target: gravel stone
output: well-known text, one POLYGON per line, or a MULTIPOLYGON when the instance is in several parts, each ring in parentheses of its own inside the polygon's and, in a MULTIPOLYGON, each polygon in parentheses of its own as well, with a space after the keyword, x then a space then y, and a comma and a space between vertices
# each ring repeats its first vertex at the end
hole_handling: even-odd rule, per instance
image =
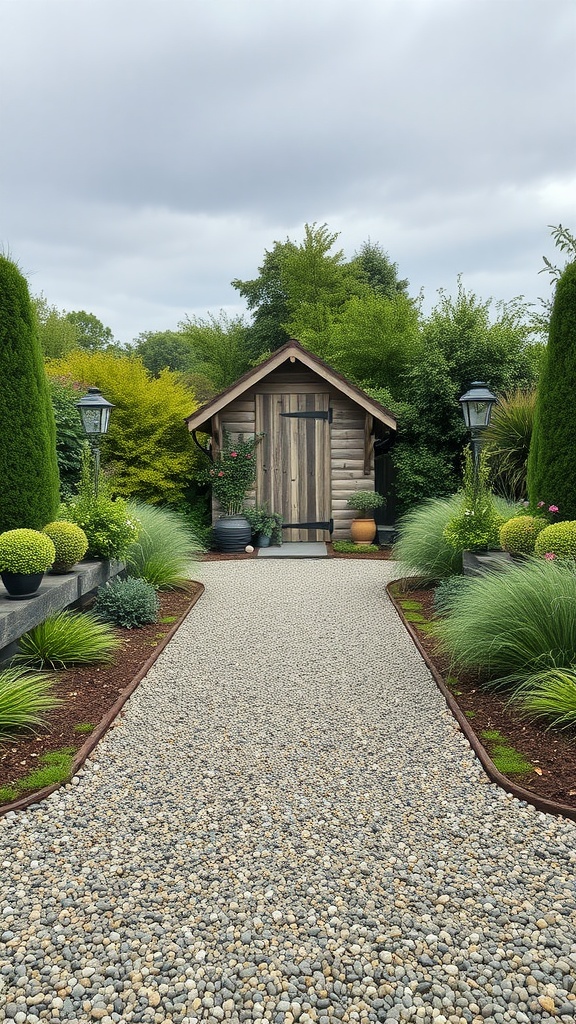
POLYGON ((492 785, 482 771, 385 593, 385 583, 403 572, 392 561, 257 560, 203 563, 198 569, 207 591, 131 698, 123 713, 74 780, 42 803, 0 819, 1 917, 0 1017, 23 1024, 47 1021, 198 1024, 202 1021, 344 1022, 403 1021, 443 1024, 529 1024, 576 1017, 576 825, 543 814, 492 785))

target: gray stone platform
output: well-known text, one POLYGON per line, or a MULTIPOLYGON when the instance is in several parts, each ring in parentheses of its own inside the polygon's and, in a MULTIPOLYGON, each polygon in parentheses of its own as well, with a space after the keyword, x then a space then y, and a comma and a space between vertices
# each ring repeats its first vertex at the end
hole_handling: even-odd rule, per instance
POLYGON ((99 560, 79 563, 72 572, 64 575, 45 575, 38 591, 34 596, 23 600, 10 599, 0 581, 0 663, 6 659, 8 653, 6 649, 24 633, 44 620, 49 615, 75 604, 88 594, 124 569, 124 564, 120 562, 99 560))

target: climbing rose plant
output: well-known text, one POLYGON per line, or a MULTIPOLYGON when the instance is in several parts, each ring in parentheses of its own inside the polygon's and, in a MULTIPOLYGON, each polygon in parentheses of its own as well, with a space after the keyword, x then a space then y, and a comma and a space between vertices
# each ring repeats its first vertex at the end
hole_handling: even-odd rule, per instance
POLYGON ((220 506, 220 515, 233 515, 242 513, 246 493, 254 486, 256 475, 256 463, 255 450, 263 435, 253 435, 245 440, 243 435, 239 434, 234 442, 227 432, 224 432, 224 439, 222 449, 211 466, 202 473, 200 479, 211 484, 213 494, 220 506))

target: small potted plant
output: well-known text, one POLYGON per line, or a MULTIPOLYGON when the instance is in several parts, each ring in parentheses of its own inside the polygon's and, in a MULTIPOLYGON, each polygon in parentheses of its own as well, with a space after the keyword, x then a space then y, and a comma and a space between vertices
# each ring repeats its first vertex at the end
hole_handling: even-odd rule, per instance
POLYGON ((348 507, 360 513, 359 517, 352 520, 351 525, 351 537, 354 542, 361 545, 371 544, 376 536, 377 529, 375 519, 371 513, 385 504, 385 497, 374 491, 364 490, 353 493, 347 500, 348 507))
POLYGON ((48 536, 38 531, 22 528, 4 532, 0 536, 0 576, 9 596, 15 598, 26 598, 34 595, 38 589, 45 572, 54 561, 56 556, 55 546, 48 536))
POLYGON ((256 547, 267 547, 271 545, 282 545, 282 526, 283 518, 279 513, 273 512, 269 512, 267 506, 260 506, 244 507, 244 514, 250 524, 255 541, 256 547))
POLYGON ((84 531, 75 523, 64 521, 55 521, 45 526, 43 531, 52 541, 55 547, 56 556, 50 572, 54 574, 65 574, 70 572, 75 564, 83 558, 88 549, 88 539, 84 531))

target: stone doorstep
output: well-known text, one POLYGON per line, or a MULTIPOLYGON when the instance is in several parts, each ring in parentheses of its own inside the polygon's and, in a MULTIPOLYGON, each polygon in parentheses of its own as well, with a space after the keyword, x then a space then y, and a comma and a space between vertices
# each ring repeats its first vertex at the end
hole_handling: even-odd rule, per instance
POLYGON ((124 563, 116 561, 92 561, 80 563, 71 573, 63 575, 45 575, 35 596, 24 600, 14 600, 9 598, 5 589, 0 582, 0 663, 6 662, 13 652, 6 650, 26 632, 43 621, 52 614, 79 603, 93 591, 124 570, 124 563))

